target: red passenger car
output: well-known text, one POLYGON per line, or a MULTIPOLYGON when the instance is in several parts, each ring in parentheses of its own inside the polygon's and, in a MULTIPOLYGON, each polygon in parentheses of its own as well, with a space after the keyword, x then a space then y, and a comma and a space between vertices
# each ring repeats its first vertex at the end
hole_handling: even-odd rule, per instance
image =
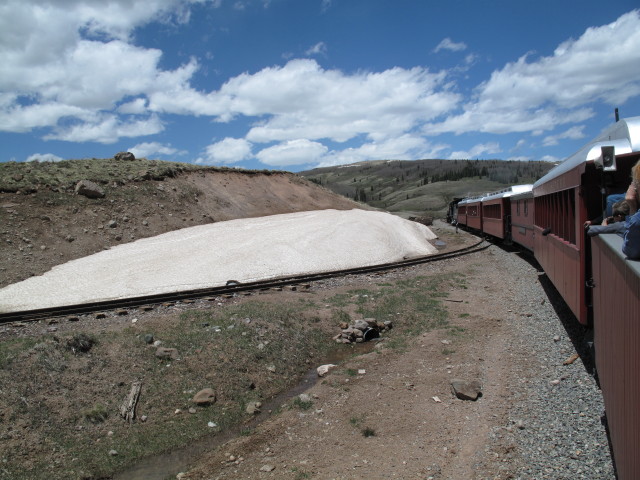
POLYGON ((512 242, 516 243, 532 251, 534 247, 534 207, 533 192, 530 188, 529 190, 521 193, 517 193, 512 196, 510 201, 511 221, 510 229, 512 242))
POLYGON ((482 197, 478 196, 479 197, 472 197, 467 200, 466 207, 466 227, 477 230, 482 232, 482 205, 481 201, 482 197))
POLYGON ((511 232, 511 197, 515 194, 532 190, 532 185, 520 185, 510 187, 500 191, 486 195, 482 199, 482 229, 484 233, 500 239, 510 240, 511 232))
POLYGON ((463 226, 467 226, 467 199, 464 199, 459 202, 457 206, 456 221, 457 225, 463 226))

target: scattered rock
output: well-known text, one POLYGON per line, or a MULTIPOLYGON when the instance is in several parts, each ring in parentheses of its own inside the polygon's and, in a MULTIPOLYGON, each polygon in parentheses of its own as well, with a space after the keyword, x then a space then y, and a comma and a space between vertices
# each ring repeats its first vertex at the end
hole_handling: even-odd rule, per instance
POLYGON ((317 373, 319 377, 323 377, 324 376, 331 370, 337 367, 336 365, 332 364, 328 364, 317 367, 317 373))
POLYGON ((207 405, 215 403, 217 398, 214 390, 210 388, 205 388, 200 391, 193 397, 192 402, 198 405, 207 405))
POLYGON ((177 349, 173 348, 162 347, 158 347, 155 353, 156 358, 167 359, 177 359, 178 355, 178 353, 177 349))
POLYGON ((353 343, 360 343, 372 340, 380 337, 381 332, 388 330, 392 328, 392 324, 390 321, 386 322, 379 322, 372 318, 357 319, 352 325, 342 322, 338 325, 341 329, 341 333, 334 336, 333 339, 336 343, 348 344, 353 343))
POLYGON ((153 344, 155 339, 154 338, 153 334, 145 334, 144 338, 144 342, 147 344, 153 344))
POLYGON ((85 334, 75 334, 71 339, 67 340, 67 348, 75 354, 80 353, 85 353, 91 350, 95 343, 95 340, 85 334))
POLYGON ((367 329, 369 328, 369 323, 364 320, 356 320, 353 326, 353 328, 359 330, 363 332, 367 329))
POLYGON ((108 452, 110 456, 117 456, 118 454, 119 453, 115 450, 113 449, 108 452))
POLYGON ((572 364, 579 358, 579 354, 575 353, 574 353, 563 362, 563 365, 568 365, 572 364))
POLYGON ((476 380, 468 381, 460 379, 452 379, 451 384, 452 390, 456 397, 462 400, 468 400, 475 401, 482 395, 480 383, 476 380))
POLYGON ((253 415, 260 413, 260 410, 262 406, 262 403, 258 401, 254 401, 249 403, 246 408, 246 412, 253 415))
POLYGON ((75 189, 76 194, 84 196, 91 199, 103 198, 106 195, 103 189, 95 183, 88 180, 81 180, 76 184, 75 189))
POLYGON ((129 152, 120 152, 114 155, 114 159, 118 161, 134 161, 135 157, 133 153, 129 152))
POLYGON ((275 471, 275 466, 270 465, 266 464, 260 468, 260 471, 265 472, 272 472, 274 469, 275 471))
POLYGON ((311 397, 309 394, 303 393, 297 396, 299 398, 301 402, 311 402, 311 397))

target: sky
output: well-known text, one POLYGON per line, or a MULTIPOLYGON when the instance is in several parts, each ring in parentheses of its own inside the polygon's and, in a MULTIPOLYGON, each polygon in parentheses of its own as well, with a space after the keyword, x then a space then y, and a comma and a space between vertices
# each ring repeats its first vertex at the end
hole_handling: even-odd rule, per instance
POLYGON ((370 160, 463 159, 563 160, 614 122, 614 108, 619 108, 621 118, 640 116, 640 10, 636 0, 484 0, 0 0, 0 162, 112 157, 116 152, 131 151, 138 157, 228 167, 298 171, 370 160))

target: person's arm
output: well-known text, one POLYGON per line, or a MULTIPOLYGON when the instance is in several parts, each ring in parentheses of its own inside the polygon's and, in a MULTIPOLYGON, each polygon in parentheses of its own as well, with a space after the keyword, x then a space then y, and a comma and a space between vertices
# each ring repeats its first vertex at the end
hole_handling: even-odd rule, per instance
POLYGON ((625 199, 630 207, 630 215, 632 215, 638 211, 638 198, 639 192, 635 181, 632 181, 628 188, 628 189, 625 195, 625 199))

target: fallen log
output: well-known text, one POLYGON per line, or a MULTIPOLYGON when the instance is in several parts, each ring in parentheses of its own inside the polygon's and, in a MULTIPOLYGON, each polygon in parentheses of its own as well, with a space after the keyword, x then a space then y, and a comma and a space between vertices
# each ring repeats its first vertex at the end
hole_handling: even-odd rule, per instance
POLYGON ((120 408, 120 414, 124 420, 131 424, 134 422, 136 416, 135 411, 139 398, 141 390, 142 382, 137 381, 132 384, 131 389, 129 393, 125 398, 120 408))

